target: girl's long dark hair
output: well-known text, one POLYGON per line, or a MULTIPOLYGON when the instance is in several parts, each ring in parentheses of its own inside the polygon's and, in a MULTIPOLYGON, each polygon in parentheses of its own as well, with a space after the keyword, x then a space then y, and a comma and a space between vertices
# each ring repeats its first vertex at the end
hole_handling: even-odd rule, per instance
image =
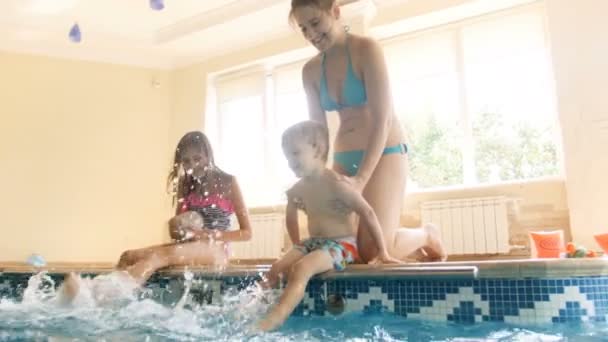
POLYGON ((167 186, 169 190, 173 195, 173 204, 175 205, 176 201, 192 192, 195 189, 207 188, 209 189, 214 188, 218 192, 218 182, 221 182, 221 178, 227 174, 220 169, 215 164, 213 151, 209 140, 205 134, 199 131, 193 131, 185 134, 180 140, 175 150, 173 164, 172 168, 167 180, 167 186), (179 174, 182 167, 182 153, 189 148, 195 148, 208 157, 208 171, 205 181, 197 180, 194 176, 184 173, 179 174))

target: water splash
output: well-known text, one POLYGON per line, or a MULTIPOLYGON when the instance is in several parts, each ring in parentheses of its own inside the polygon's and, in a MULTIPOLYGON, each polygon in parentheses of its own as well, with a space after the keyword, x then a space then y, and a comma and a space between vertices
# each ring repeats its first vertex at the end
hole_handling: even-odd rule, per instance
POLYGON ((150 8, 154 10, 159 11, 163 10, 165 6, 163 0, 150 0, 149 3, 150 8))
POLYGON ((407 320, 394 315, 377 315, 351 314, 332 318, 316 316, 293 318, 278 332, 258 334, 250 334, 250 327, 262 317, 279 296, 280 290, 263 290, 254 284, 241 290, 239 285, 227 290, 214 305, 194 305, 193 291, 198 286, 207 290, 207 280, 197 278, 187 269, 183 276, 185 289, 179 300, 182 304, 174 305, 155 301, 150 293, 132 299, 117 306, 82 305, 62 306, 56 300, 58 293, 54 279, 44 272, 33 275, 29 280, 21 301, 6 299, 0 300, 0 341, 33 340, 57 340, 162 341, 166 340, 187 341, 363 341, 458 341, 474 340, 527 341, 599 340, 608 334, 608 327, 599 325, 594 327, 579 326, 573 330, 562 325, 526 329, 491 323, 466 327, 455 325, 407 320))
POLYGON ((27 288, 24 290, 23 295, 22 303, 27 306, 32 305, 44 304, 53 300, 56 296, 54 280, 48 275, 46 271, 44 271, 33 275, 28 281, 27 288))
POLYGON ((190 293, 191 285, 192 287, 193 274, 187 268, 184 272, 184 292, 182 296, 178 302, 176 303, 175 308, 177 310, 182 310, 190 293))
POLYGON ((246 336, 247 327, 257 320, 259 315, 266 311, 268 306, 253 308, 248 304, 246 310, 241 310, 241 306, 252 302, 253 292, 247 291, 232 293, 221 297, 219 305, 197 305, 190 291, 197 281, 192 272, 187 270, 184 274, 184 291, 176 305, 154 301, 151 291, 142 291, 140 296, 131 296, 126 300, 112 303, 101 301, 96 296, 99 292, 108 293, 109 288, 120 291, 123 279, 111 273, 94 278, 78 277, 81 286, 80 297, 68 305, 61 301, 62 290, 45 271, 31 276, 21 301, 6 299, 0 300, 0 332, 6 336, 0 336, 0 340, 29 339, 41 339, 50 336, 68 340, 76 339, 103 338, 107 340, 137 341, 146 340, 146 335, 153 341, 169 339, 184 341, 242 339, 246 336), (241 321, 235 321, 235 313, 240 314, 241 321))
POLYGON ((69 32, 68 36, 71 41, 75 43, 80 43, 82 39, 81 29, 80 28, 78 23, 74 23, 69 32))

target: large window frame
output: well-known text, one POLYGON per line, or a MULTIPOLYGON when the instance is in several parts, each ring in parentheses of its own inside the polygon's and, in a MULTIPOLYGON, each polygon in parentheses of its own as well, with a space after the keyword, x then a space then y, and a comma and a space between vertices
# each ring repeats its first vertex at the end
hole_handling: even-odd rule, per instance
MULTIPOLYGON (((458 90, 454 93, 457 105, 454 109, 461 134, 457 142, 451 141, 453 145, 458 146, 462 157, 462 182, 457 184, 440 184, 430 187, 419 187, 414 184, 408 184, 408 192, 426 192, 441 191, 446 189, 484 187, 506 183, 531 181, 540 178, 563 178, 563 155, 560 142, 558 121, 552 77, 543 6, 534 4, 483 15, 415 32, 406 33, 379 40, 385 49, 390 74, 400 68, 392 68, 387 47, 414 39, 421 39, 435 35, 450 35, 453 46, 453 81, 458 90), (475 124, 471 98, 467 93, 470 87, 466 46, 464 31, 485 22, 499 21, 514 16, 529 14, 538 17, 542 27, 543 43, 538 49, 543 53, 544 67, 548 68, 546 83, 550 105, 550 117, 555 147, 557 170, 552 175, 513 180, 499 180, 479 182, 475 160, 475 124)), ((215 148, 219 166, 227 164, 227 171, 236 175, 240 180, 249 205, 254 207, 269 206, 285 202, 284 191, 295 179, 288 168, 280 149, 280 137, 283 129, 290 124, 307 118, 307 107, 301 81, 301 71, 304 61, 299 60, 271 67, 241 70, 235 73, 220 74, 210 80, 208 100, 212 103, 207 107, 206 125, 216 132, 208 132, 215 148), (257 141, 243 142, 243 149, 239 154, 234 147, 228 148, 231 140, 226 132, 226 121, 222 113, 222 82, 232 81, 240 79, 250 79, 253 75, 260 79, 258 93, 260 97, 261 115, 261 127, 257 141), (237 167, 238 163, 229 161, 239 160, 246 151, 257 143, 261 156, 256 163, 237 167), (293 111, 289 111, 285 108, 285 99, 280 97, 292 97, 288 102, 294 102, 293 111), (261 172, 255 173, 258 179, 248 179, 247 173, 251 173, 257 167, 261 172)), ((233 86, 234 94, 247 94, 250 89, 244 86, 242 91, 233 86)), ((395 108, 400 119, 404 119, 397 104, 395 108)), ((391 88, 395 89, 395 80, 391 78, 391 88)))

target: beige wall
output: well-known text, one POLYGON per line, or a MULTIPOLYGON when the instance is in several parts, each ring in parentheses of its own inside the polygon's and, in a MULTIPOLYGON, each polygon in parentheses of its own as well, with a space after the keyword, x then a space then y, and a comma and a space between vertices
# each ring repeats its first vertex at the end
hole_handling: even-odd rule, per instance
POLYGON ((164 190, 164 179, 168 170, 170 109, 171 87, 170 73, 138 68, 72 61, 5 53, 0 53, 0 74, 3 80, 0 84, 0 178, 3 184, 0 199, 0 261, 22 261, 32 252, 40 253, 51 261, 115 261, 123 249, 161 242, 168 238, 164 226, 168 213, 168 202, 164 190), (159 89, 152 86, 153 78, 160 82, 159 89))
POLYGON ((600 232, 608 233, 608 211, 605 206, 608 201, 608 155, 605 151, 608 145, 608 46, 606 13, 608 13, 608 2, 601 0, 581 0, 574 2, 562 0, 551 0, 547 2, 548 26, 551 38, 551 48, 556 80, 560 121, 563 132, 563 139, 566 163, 568 199, 570 209, 572 232, 574 239, 588 245, 596 246, 592 234, 600 232))
POLYGON ((420 226, 420 204, 425 201, 463 198, 497 196, 505 196, 510 199, 507 208, 510 229, 509 234, 509 243, 512 247, 510 254, 518 256, 530 254, 530 243, 528 232, 536 230, 551 230, 558 229, 563 230, 566 241, 571 240, 568 207, 565 183, 563 179, 546 179, 533 181, 506 183, 498 185, 484 186, 466 189, 454 189, 438 192, 424 192, 408 194, 404 203, 404 213, 401 221, 404 226, 413 227, 420 226))

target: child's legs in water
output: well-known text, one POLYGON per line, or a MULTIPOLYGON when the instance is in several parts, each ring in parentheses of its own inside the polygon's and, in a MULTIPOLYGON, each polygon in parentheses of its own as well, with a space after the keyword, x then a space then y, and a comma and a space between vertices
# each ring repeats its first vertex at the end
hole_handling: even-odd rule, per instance
POLYGON ((295 248, 293 248, 289 251, 278 260, 272 264, 271 268, 266 275, 267 281, 263 282, 262 285, 265 288, 270 288, 275 287, 279 279, 279 275, 283 273, 287 273, 286 275, 288 276, 289 271, 294 264, 302 258, 305 254, 301 251, 295 248))
POLYGON ((141 248, 138 249, 128 250, 122 253, 117 264, 116 268, 122 269, 134 264, 146 257, 150 254, 158 250, 158 248, 173 245, 178 242, 169 242, 169 243, 141 248))
MULTIPOLYGON (((150 247, 146 249, 146 254, 137 262, 127 267, 123 268, 123 272, 140 286, 144 284, 155 271, 168 266, 202 265, 223 264, 227 262, 228 258, 225 252, 223 244, 211 243, 204 241, 196 241, 187 243, 162 245, 150 247)), ((78 275, 71 273, 65 277, 60 290, 64 301, 69 302, 75 298, 80 290, 80 280, 78 275)))
POLYGON ((316 250, 302 257, 294 264, 290 270, 286 287, 283 292, 277 304, 273 307, 268 315, 261 321, 258 324, 259 329, 266 331, 275 329, 283 323, 293 311, 304 296, 304 292, 307 284, 311 277, 317 274, 333 269, 334 265, 334 260, 328 251, 324 250, 316 250))
POLYGON ((59 289, 60 293, 58 294, 63 302, 71 302, 77 295, 80 290, 80 281, 79 276, 74 273, 75 272, 71 272, 65 275, 63 282, 59 289))
POLYGON ((145 283, 152 274, 159 269, 170 266, 185 266, 208 265, 223 265, 227 263, 228 257, 223 243, 203 241, 194 241, 192 242, 156 246, 141 260, 125 269, 137 282, 141 284, 145 283))

